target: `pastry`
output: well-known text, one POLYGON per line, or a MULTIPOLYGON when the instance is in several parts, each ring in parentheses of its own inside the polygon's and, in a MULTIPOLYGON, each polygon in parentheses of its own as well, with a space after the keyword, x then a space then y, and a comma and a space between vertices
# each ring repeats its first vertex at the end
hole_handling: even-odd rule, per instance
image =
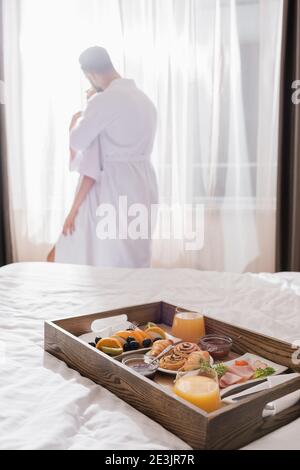
POLYGON ((208 352, 206 351, 194 351, 188 356, 184 365, 181 370, 181 371, 185 372, 189 371, 196 370, 207 364, 210 364, 210 356, 208 352))
POLYGON ((159 340, 154 343, 150 352, 149 355, 156 357, 160 354, 169 346, 173 344, 173 341, 171 340, 159 340))
POLYGON ((182 356, 187 358, 191 353, 196 351, 200 351, 200 347, 196 344, 195 343, 183 342, 184 343, 179 343, 174 349, 174 353, 182 356))
POLYGON ((163 357, 160 361, 160 367, 163 369, 168 370, 177 371, 183 367, 186 361, 186 358, 181 355, 180 355, 173 353, 173 354, 166 356, 163 357))

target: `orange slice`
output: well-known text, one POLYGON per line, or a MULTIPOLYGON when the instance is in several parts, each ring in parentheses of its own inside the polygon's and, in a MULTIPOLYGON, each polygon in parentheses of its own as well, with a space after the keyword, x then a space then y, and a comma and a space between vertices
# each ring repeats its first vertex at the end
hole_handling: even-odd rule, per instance
POLYGON ((109 338, 104 338, 99 341, 96 346, 98 348, 96 349, 102 350, 103 347, 108 348, 116 348, 118 349, 123 347, 120 341, 116 338, 108 337, 109 338))
POLYGON ((164 330, 157 326, 153 327, 151 327, 146 329, 145 332, 151 334, 152 337, 152 333, 156 333, 160 336, 165 339, 166 338, 166 334, 164 330))
POLYGON ((120 331, 115 334, 114 337, 117 337, 115 336, 122 338, 126 341, 128 337, 133 337, 141 346, 145 338, 144 337, 142 333, 141 335, 141 330, 135 329, 137 330, 124 331, 120 331))
POLYGON ((126 342, 126 339, 123 338, 117 335, 111 335, 113 336, 111 337, 116 339, 124 346, 126 342))
POLYGON ((120 331, 115 333, 114 337, 117 337, 115 336, 122 338, 126 341, 129 336, 130 338, 130 336, 135 338, 134 333, 133 335, 134 331, 120 331))
POLYGON ((137 329, 133 331, 132 330, 132 335, 139 344, 141 347, 145 338, 146 339, 144 336, 142 331, 138 329, 137 329))
POLYGON ((164 340, 165 338, 161 335, 156 332, 149 332, 149 335, 152 342, 154 342, 158 340, 164 340))
POLYGON ((151 339, 150 335, 147 333, 146 332, 146 331, 138 329, 139 334, 143 336, 143 340, 147 339, 151 339))

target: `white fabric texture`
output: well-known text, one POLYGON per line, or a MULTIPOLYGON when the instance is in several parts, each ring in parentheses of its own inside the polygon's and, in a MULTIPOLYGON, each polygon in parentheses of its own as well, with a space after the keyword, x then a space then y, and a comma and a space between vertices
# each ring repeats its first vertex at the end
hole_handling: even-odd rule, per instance
POLYGON ((101 180, 102 173, 103 169, 103 156, 101 146, 101 141, 100 137, 94 140, 84 152, 79 151, 75 153, 74 158, 70 159, 70 163, 69 167, 71 172, 77 172, 81 176, 87 176, 93 179, 98 182, 101 180))
MULTIPOLYGON (((225 274, 192 270, 149 270, 103 269, 81 266, 71 266, 55 264, 25 263, 0 269, 0 342, 2 351, 0 369, 0 449, 188 449, 186 444, 103 388, 84 378, 61 362, 43 351, 43 321, 56 319, 163 300, 180 306, 199 310, 228 322, 234 323, 280 339, 292 342, 299 340, 300 322, 300 275, 277 275, 225 274)), ((300 418, 290 424, 249 445, 250 449, 300 449, 300 418)))
POLYGON ((115 79, 105 91, 96 95, 90 100, 82 117, 70 135, 70 146, 80 154, 72 166, 83 176, 90 176, 95 182, 82 204, 75 221, 75 233, 67 236, 62 235, 56 245, 55 262, 107 267, 150 268, 152 251, 151 228, 151 211, 158 203, 158 188, 156 176, 151 160, 151 156, 157 125, 156 111, 152 102, 136 86, 132 80, 124 79, 115 79), (135 215, 133 211, 136 204, 143 206, 144 233, 140 233, 141 238, 135 239, 130 234, 130 225, 135 215), (107 222, 111 228, 107 228, 107 222))
MULTIPOLYGON (((72 114, 82 108, 85 85, 77 59, 84 48, 98 44, 108 49, 116 66, 122 75, 134 79, 139 87, 151 98, 158 110, 159 122, 154 157, 163 202, 169 205, 205 204, 205 245, 202 251, 185 252, 183 240, 157 240, 154 247, 153 266, 184 267, 237 271, 272 271, 274 267, 275 207, 275 184, 276 180, 279 65, 281 37, 282 0, 260 0, 249 2, 234 0, 74 0, 69 0, 4 0, 6 67, 6 99, 8 114, 8 135, 10 158, 11 216, 14 229, 14 251, 16 260, 41 260, 56 241, 74 195, 76 180, 69 177, 67 172, 69 119, 72 114)), ((187 220, 191 221, 190 211, 183 209, 187 220)))

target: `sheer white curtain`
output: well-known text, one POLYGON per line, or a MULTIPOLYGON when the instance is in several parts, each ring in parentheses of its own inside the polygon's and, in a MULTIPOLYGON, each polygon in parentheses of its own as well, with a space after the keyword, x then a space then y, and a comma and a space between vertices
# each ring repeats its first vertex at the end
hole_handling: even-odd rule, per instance
MULTIPOLYGON (((7 101, 10 161, 11 214, 14 230, 15 260, 42 260, 57 238, 74 193, 76 181, 68 172, 68 126, 71 115, 83 106, 85 84, 77 62, 80 52, 89 45, 98 44, 107 48, 121 73, 136 80, 137 84, 152 98, 158 108, 159 128, 153 157, 159 178, 161 202, 169 205, 204 204, 205 237, 203 250, 187 252, 184 240, 156 240, 154 245, 153 266, 192 267, 209 270, 252 271, 272 271, 274 267, 278 101, 282 6, 282 0, 18 0, 5 0, 6 96, 7 101)), ((191 222, 191 215, 186 208, 185 218, 191 222)))

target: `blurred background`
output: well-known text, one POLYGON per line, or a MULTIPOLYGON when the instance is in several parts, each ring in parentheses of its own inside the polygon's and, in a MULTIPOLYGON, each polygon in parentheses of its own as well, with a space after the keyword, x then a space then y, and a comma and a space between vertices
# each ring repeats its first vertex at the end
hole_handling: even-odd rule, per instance
POLYGON ((151 97, 158 109, 159 125, 153 158, 159 179, 161 202, 169 205, 203 204, 205 209, 205 242, 202 251, 185 252, 183 240, 155 240, 153 267, 188 267, 206 270, 237 271, 275 271, 278 163, 279 117, 283 19, 284 2, 278 0, 3 0, 3 18, 7 159, 10 204, 9 213, 14 261, 39 261, 44 259, 59 235, 74 194, 77 178, 68 172, 68 127, 72 115, 84 107, 87 84, 79 67, 78 56, 85 48, 97 44, 107 48, 117 68, 123 76, 133 79, 151 97))

